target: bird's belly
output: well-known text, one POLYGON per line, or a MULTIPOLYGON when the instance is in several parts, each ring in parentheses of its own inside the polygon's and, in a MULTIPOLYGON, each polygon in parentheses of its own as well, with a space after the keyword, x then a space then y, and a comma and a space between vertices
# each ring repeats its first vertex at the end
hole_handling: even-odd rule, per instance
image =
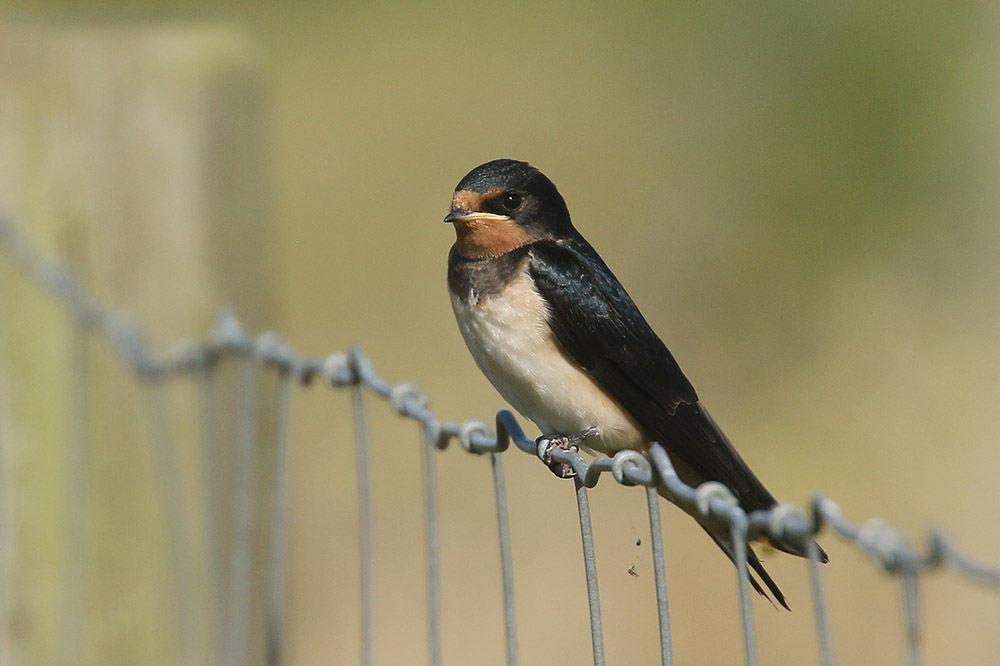
POLYGON ((537 425, 544 434, 574 434, 593 426, 598 427, 599 435, 585 442, 587 447, 607 453, 626 448, 642 447, 644 440, 634 420, 584 372, 570 360, 555 338, 548 324, 545 304, 525 273, 497 294, 477 299, 474 293, 465 301, 452 294, 452 303, 461 332, 478 366, 506 401, 537 425))

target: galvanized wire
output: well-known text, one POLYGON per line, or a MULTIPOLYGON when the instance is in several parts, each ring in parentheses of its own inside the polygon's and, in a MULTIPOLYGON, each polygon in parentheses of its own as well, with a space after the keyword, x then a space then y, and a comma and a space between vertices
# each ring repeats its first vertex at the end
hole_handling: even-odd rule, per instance
MULTIPOLYGON (((489 455, 491 466, 497 517, 504 612, 504 631, 506 659, 508 666, 517 666, 518 662, 515 612, 513 590, 513 561, 511 545, 506 486, 503 464, 502 453, 509 447, 510 437, 506 429, 500 426, 503 420, 503 414, 497 414, 498 434, 493 450, 487 450, 472 443, 473 436, 489 437, 491 433, 486 424, 476 421, 469 421, 459 431, 459 440, 464 448, 469 452, 489 455)), ((514 428, 519 427, 514 420, 514 428)))
POLYGON ((920 632, 919 627, 918 593, 917 582, 917 572, 910 570, 902 572, 900 579, 902 591, 903 615, 905 630, 907 662, 908 666, 919 666, 920 662, 919 645, 920 632))
POLYGON ((355 384, 351 389, 354 431, 356 466, 356 480, 358 499, 359 551, 361 650, 361 666, 373 666, 374 660, 373 586, 372 516, 367 445, 367 432, 364 408, 364 394, 360 384, 355 384))
POLYGON ((659 495, 653 487, 646 487, 647 505, 650 523, 651 543, 654 571, 654 583, 656 588, 658 621, 660 630, 660 649, 662 666, 672 666, 673 662, 669 618, 669 609, 667 593, 662 530, 659 509, 659 495))
POLYGON ((586 486, 578 476, 575 480, 575 487, 583 550, 584 565, 590 617, 593 657, 595 666, 603 666, 605 662, 603 639, 603 635, 593 534, 586 486))
POLYGON ((424 511, 425 533, 426 583, 427 588, 429 651, 429 663, 433 666, 439 666, 441 662, 440 593, 439 541, 436 483, 436 441, 429 428, 425 428, 424 443, 422 450, 424 478, 424 511))
POLYGON ((229 666, 239 666, 245 663, 247 640, 249 636, 251 619, 249 613, 253 575, 253 560, 257 496, 256 433, 256 365, 248 358, 241 360, 241 379, 237 411, 238 424, 236 468, 236 508, 235 531, 231 569, 229 619, 229 629, 223 662, 229 666))
MULTIPOLYGON (((9 449, 7 433, 7 424, 0 418, 0 617, 6 622, 13 611, 11 600, 12 581, 9 572, 13 539, 11 537, 13 533, 11 522, 14 513, 10 501, 13 494, 8 474, 8 463, 11 453, 9 449)), ((0 413, 9 408, 7 392, 7 378, 2 365, 0 365, 0 413)), ((0 663, 13 663, 13 645, 0 645, 0 663)), ((0 313, 0 341, 7 338, 6 317, 0 313)), ((6 300, 5 284, 0 284, 0 304, 6 300)), ((72 603, 63 598, 63 609, 68 609, 72 603)), ((60 618, 60 622, 66 623, 66 619, 60 618)), ((0 349, 0 359, 4 350, 0 349)))
MULTIPOLYGON (((440 663, 439 592, 434 453, 457 439, 470 453, 491 454, 498 514, 508 663, 517 663, 513 603, 513 577, 505 492, 499 455, 512 442, 521 450, 536 456, 537 443, 526 437, 515 417, 504 409, 496 415, 496 434, 480 421, 441 424, 430 410, 425 395, 412 384, 391 385, 379 377, 364 351, 357 347, 322 358, 303 358, 272 334, 248 336, 232 313, 224 313, 217 328, 204 344, 180 343, 164 354, 156 354, 144 343, 134 323, 102 308, 88 298, 69 269, 42 256, 11 221, 0 219, 0 246, 23 271, 52 294, 85 330, 106 340, 120 360, 149 384, 155 396, 159 382, 172 375, 208 373, 224 355, 244 359, 250 367, 267 367, 282 374, 290 382, 309 384, 318 379, 333 387, 352 387, 358 466, 361 567, 362 663, 373 661, 371 517, 361 390, 389 403, 399 415, 421 425, 424 463, 425 536, 427 555, 428 626, 431 664, 440 663)), ((552 458, 574 469, 591 612, 594 662, 604 663, 596 569, 586 492, 608 471, 621 484, 665 489, 677 505, 700 520, 720 522, 732 532, 738 562, 745 556, 747 541, 769 536, 785 542, 800 543, 810 557, 810 573, 821 663, 826 666, 834 664, 824 595, 813 537, 827 527, 899 578, 902 585, 907 662, 919 662, 919 616, 917 598, 919 576, 930 570, 948 568, 965 581, 1000 591, 1000 567, 972 559, 940 530, 930 530, 923 551, 909 544, 891 524, 871 519, 858 526, 845 519, 834 501, 821 493, 813 496, 808 511, 781 504, 767 511, 743 512, 726 488, 714 483, 694 489, 680 481, 664 448, 653 442, 646 454, 630 451, 588 462, 575 452, 556 450, 552 458)), ((746 664, 757 663, 748 571, 739 565, 737 576, 746 664)), ((664 569, 656 565, 654 572, 660 617, 661 663, 670 664, 670 637, 664 569)), ((654 493, 648 492, 654 559, 662 561, 662 542, 654 493)), ((182 515, 168 518, 173 539, 186 533, 182 515)), ((231 631, 243 631, 232 626, 242 609, 230 606, 226 613, 231 631)), ((163 479, 169 496, 178 499, 177 479, 163 479)), ((158 443, 159 455, 173 447, 167 440, 158 443)), ((240 547, 234 569, 246 567, 240 547)), ((180 474, 168 460, 163 475, 180 474)), ((154 399, 151 414, 158 420, 161 408, 154 399)), ((186 617, 177 618, 182 632, 186 617)), ((282 586, 271 580, 272 591, 282 586)))
POLYGON ((179 663, 188 666, 196 666, 205 662, 201 652, 196 621, 196 598, 193 586, 194 577, 189 554, 189 518, 185 509, 180 482, 181 478, 174 434, 170 422, 170 410, 162 383, 148 383, 145 387, 148 419, 152 433, 150 458, 158 488, 158 495, 166 523, 171 571, 175 601, 174 605, 178 638, 179 663))
MULTIPOLYGON (((819 545, 813 540, 809 540, 806 545, 810 583, 813 599, 814 613, 817 635, 817 640, 821 666, 834 666, 834 659, 827 607, 820 568, 820 554, 819 545)), ((794 508, 801 511, 798 507, 794 508)))
POLYGON ((277 398, 276 430, 274 452, 275 488, 272 511, 269 575, 266 659, 268 666, 277 666, 281 664, 284 651, 284 624, 285 614, 287 518, 288 494, 288 445, 290 425, 291 379, 285 372, 280 377, 277 398))
POLYGON ((513 563, 507 506, 506 487, 503 468, 503 460, 500 453, 494 452, 489 454, 493 474, 494 490, 496 504, 502 579, 502 584, 504 592, 504 613, 505 647, 508 666, 516 666, 518 662, 517 653, 515 612, 513 596, 513 563))
POLYGON ((211 648, 213 656, 222 656, 226 643, 226 634, 224 630, 227 625, 226 570, 224 539, 222 537, 224 526, 223 509, 224 501, 220 480, 222 472, 216 421, 216 374, 213 367, 207 366, 196 373, 198 385, 198 405, 200 420, 200 445, 204 475, 204 501, 206 516, 204 527, 211 577, 211 598, 213 617, 211 648))

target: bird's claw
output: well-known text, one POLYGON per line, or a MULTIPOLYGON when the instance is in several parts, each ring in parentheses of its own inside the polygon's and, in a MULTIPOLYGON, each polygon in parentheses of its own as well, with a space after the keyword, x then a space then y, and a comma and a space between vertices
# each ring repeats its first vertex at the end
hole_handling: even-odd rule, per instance
POLYGON ((574 452, 578 452, 578 447, 570 442, 570 438, 565 436, 542 436, 536 440, 537 448, 537 455, 548 468, 559 478, 572 478, 576 474, 571 464, 553 460, 552 454, 555 449, 565 450, 574 452))
POLYGON ((536 440, 537 454, 544 464, 559 478, 571 478, 575 476, 576 472, 571 464, 553 460, 552 453, 557 449, 575 452, 579 451, 579 443, 591 437, 596 436, 599 432, 596 427, 592 426, 585 430, 570 436, 562 435, 547 435, 540 437, 536 440))

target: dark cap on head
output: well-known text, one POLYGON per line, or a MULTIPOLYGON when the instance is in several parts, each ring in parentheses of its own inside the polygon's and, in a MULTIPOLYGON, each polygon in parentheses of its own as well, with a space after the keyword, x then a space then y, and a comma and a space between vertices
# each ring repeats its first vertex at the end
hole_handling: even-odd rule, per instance
POLYGON ((526 162, 510 159, 497 159, 478 166, 463 177, 456 188, 456 193, 467 192, 493 195, 482 200, 484 206, 500 200, 499 195, 511 194, 519 196, 523 201, 517 210, 499 209, 495 212, 508 214, 519 225, 548 235, 568 232, 573 229, 565 201, 554 184, 540 171, 526 162))

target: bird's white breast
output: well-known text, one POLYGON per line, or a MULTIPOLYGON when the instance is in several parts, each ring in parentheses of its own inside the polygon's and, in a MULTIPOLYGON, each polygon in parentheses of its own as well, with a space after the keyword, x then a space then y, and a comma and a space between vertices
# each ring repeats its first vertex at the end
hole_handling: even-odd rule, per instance
POLYGON ((586 374, 568 358, 549 327, 545 302, 533 285, 527 273, 522 271, 511 283, 497 293, 479 298, 474 291, 465 302, 452 293, 452 303, 461 332, 478 366, 497 390, 515 409, 534 422, 544 434, 575 434, 592 426, 599 428, 599 435, 586 441, 586 447, 606 452, 642 446, 643 439, 634 421, 586 374))

